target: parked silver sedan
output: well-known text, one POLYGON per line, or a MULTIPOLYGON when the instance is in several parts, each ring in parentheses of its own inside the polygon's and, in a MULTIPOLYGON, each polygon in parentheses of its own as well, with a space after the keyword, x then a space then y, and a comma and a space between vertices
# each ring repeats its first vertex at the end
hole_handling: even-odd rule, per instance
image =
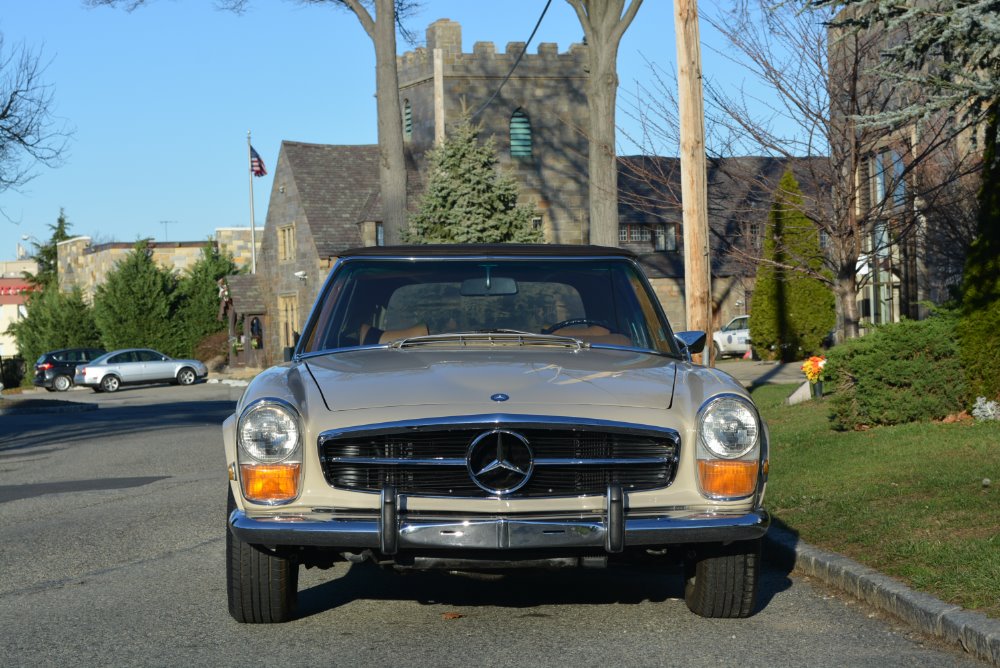
POLYGON ((113 351, 77 367, 74 381, 78 385, 91 387, 94 391, 115 392, 124 384, 143 384, 169 382, 185 385, 191 385, 199 379, 207 377, 208 369, 201 361, 190 359, 175 359, 151 349, 126 349, 113 351))

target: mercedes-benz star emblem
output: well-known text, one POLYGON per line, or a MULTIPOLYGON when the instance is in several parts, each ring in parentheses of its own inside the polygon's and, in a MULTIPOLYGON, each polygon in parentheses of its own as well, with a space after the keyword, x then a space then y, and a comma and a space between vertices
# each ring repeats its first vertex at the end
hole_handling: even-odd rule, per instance
POLYGON ((502 495, 512 493, 525 485, 531 476, 533 469, 533 453, 527 439, 519 433, 502 429, 495 429, 481 434, 472 441, 467 452, 467 467, 471 477, 477 486, 491 494, 502 495))

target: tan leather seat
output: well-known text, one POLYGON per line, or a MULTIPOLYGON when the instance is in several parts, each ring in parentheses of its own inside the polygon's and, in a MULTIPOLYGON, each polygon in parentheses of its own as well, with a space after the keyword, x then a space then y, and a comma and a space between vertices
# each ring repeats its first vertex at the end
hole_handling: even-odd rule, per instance
MULTIPOLYGON (((383 344, 402 339, 420 336, 426 336, 429 332, 426 323, 419 323, 410 327, 393 330, 383 330, 379 336, 378 343, 383 344)), ((359 340, 362 345, 365 345, 366 338, 372 327, 366 323, 361 325, 359 333, 359 340)))
POLYGON ((627 347, 632 345, 631 339, 621 334, 617 334, 611 333, 609 329, 598 325, 591 325, 586 327, 566 327, 553 331, 552 334, 562 336, 572 337, 591 344, 601 344, 623 346, 627 347))

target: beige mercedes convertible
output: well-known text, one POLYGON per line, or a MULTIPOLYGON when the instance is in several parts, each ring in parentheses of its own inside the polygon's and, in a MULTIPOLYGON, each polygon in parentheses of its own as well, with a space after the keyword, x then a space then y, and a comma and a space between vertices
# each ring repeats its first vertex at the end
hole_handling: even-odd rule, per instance
POLYGON ((706 344, 703 332, 673 332, 635 257, 624 250, 586 246, 454 246, 369 247, 344 253, 334 265, 288 362, 257 375, 223 427, 230 483, 227 546, 228 610, 238 622, 283 622, 295 616, 298 569, 369 560, 396 569, 490 570, 524 568, 599 567, 622 561, 660 559, 665 566, 684 563, 686 604, 705 617, 746 617, 755 611, 762 539, 770 520, 762 505, 768 469, 767 430, 745 389, 727 374, 689 361, 706 344))

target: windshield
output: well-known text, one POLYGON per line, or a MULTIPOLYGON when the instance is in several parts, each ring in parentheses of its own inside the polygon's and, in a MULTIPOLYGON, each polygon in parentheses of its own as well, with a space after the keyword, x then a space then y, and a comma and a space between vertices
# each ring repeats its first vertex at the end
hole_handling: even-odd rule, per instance
POLYGON ((398 259, 366 258, 344 261, 328 283, 308 325, 298 352, 305 353, 382 344, 429 335, 452 335, 512 332, 570 337, 594 346, 619 346, 677 355, 672 333, 647 284, 632 263, 623 260, 481 259, 398 259))

